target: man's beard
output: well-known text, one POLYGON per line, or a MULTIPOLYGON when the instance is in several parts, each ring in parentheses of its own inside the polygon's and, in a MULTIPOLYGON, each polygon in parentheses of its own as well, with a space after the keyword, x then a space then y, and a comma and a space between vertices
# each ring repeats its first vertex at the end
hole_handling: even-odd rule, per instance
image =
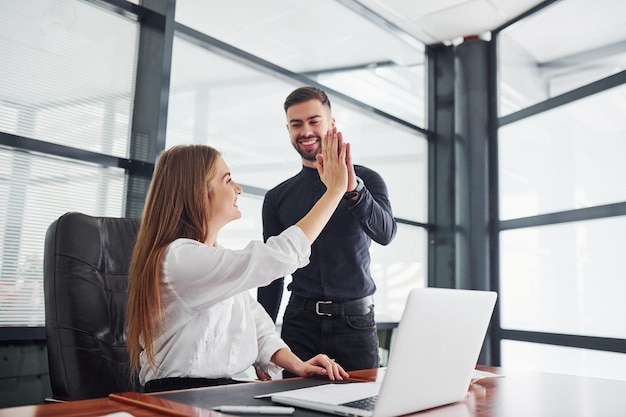
POLYGON ((302 159, 314 162, 316 161, 316 156, 317 154, 321 154, 322 152, 321 146, 320 145, 314 153, 305 151, 301 149, 299 144, 297 142, 294 146, 295 150, 299 153, 302 158, 302 159))
POLYGON ((316 161, 316 155, 321 153, 321 151, 320 151, 313 155, 309 153, 305 153, 301 151, 298 148, 298 153, 300 154, 303 159, 314 162, 316 161))

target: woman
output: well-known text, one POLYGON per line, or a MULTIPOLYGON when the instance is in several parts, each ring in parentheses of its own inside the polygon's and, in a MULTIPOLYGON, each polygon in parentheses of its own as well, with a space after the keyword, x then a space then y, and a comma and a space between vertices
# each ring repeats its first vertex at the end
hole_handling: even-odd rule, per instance
POLYGON ((225 224, 241 217, 236 198, 243 190, 232 180, 228 167, 217 150, 201 145, 178 146, 165 151, 159 157, 149 191, 131 264, 129 294, 127 310, 128 342, 132 372, 136 374, 147 392, 231 383, 231 377, 253 365, 267 374, 273 375, 285 369, 299 376, 325 375, 331 380, 341 380, 349 376, 340 366, 325 355, 320 354, 304 362, 293 354, 276 332, 274 324, 263 308, 249 293, 250 289, 265 285, 307 264, 311 243, 315 240, 338 205, 347 188, 347 170, 346 159, 349 155, 349 144, 344 144, 334 129, 322 139, 323 151, 317 158, 317 168, 327 189, 316 205, 296 224, 266 242, 254 241, 241 250, 228 250, 217 244, 218 233, 225 224))

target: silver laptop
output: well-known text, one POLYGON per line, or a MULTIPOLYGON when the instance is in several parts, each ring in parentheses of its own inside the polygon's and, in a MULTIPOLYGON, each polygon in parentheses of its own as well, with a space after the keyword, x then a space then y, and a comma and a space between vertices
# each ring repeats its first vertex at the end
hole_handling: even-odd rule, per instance
POLYGON ((375 382, 330 383, 308 388, 272 393, 271 398, 274 402, 343 416, 384 417, 398 416, 452 403, 462 400, 466 396, 498 295, 494 292, 471 290, 432 288, 416 288, 410 292, 405 309, 392 343, 388 364, 383 377, 375 382))

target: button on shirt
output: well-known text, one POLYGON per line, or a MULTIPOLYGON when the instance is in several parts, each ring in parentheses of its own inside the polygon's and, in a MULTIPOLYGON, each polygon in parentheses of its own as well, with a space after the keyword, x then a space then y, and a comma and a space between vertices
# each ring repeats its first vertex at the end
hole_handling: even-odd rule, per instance
MULTIPOLYGON (((329 300, 340 302, 352 300, 373 294, 376 288, 370 272, 370 258, 369 249, 372 240, 384 245, 388 244, 395 235, 397 227, 387 195, 387 188, 381 176, 371 169, 355 164, 355 173, 364 181, 365 187, 356 201, 343 199, 332 217, 320 235, 313 244, 309 265, 296 271, 292 275, 293 279, 288 288, 302 297, 319 300, 329 300)), ((263 207, 264 239, 277 234, 296 222, 306 214, 326 190, 316 169, 304 167, 300 173, 275 187, 266 194, 263 207)), ((279 300, 282 291, 281 287, 274 290, 267 288, 273 295, 260 295, 260 300, 268 311, 277 310, 271 306, 273 296, 279 300)))
POLYGON ((163 310, 162 332, 154 341, 155 359, 158 369, 149 367, 144 351, 140 356, 141 368, 139 376, 142 385, 151 380, 169 377, 188 377, 217 378, 230 377, 245 370, 253 364, 274 375, 282 369, 270 362, 272 355, 279 349, 287 347, 276 331, 274 324, 261 305, 250 295, 249 290, 264 285, 307 264, 310 248, 308 240, 300 228, 293 226, 280 235, 268 240, 266 244, 255 240, 241 250, 231 250, 220 247, 212 247, 190 239, 176 239, 166 250, 163 265, 163 281, 161 295, 163 310))

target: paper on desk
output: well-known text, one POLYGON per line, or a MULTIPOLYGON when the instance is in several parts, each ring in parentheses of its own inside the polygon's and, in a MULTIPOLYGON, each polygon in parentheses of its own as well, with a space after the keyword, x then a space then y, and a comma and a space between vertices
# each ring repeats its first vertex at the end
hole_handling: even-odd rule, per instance
POLYGON ((497 374, 485 371, 480 371, 482 370, 475 369, 473 372, 471 381, 474 382, 482 379, 491 378, 495 378, 504 377, 504 375, 497 374))
POLYGON ((310 401, 317 401, 335 404, 339 404, 364 398, 365 397, 374 396, 378 394, 380 390, 380 382, 361 382, 359 383, 337 384, 326 384, 318 386, 284 391, 265 394, 255 396, 254 398, 264 398, 274 396, 285 396, 296 399, 304 399, 310 401), (311 388, 315 388, 313 391, 311 388))

